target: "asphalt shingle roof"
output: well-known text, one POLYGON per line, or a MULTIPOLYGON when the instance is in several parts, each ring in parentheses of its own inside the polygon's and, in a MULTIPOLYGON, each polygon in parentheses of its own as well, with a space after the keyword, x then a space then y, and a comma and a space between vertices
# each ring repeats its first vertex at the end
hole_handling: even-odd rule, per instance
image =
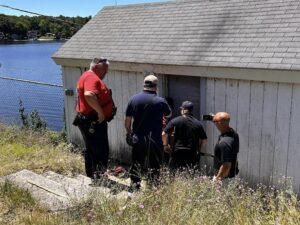
POLYGON ((96 56, 104 56, 113 61, 126 62, 177 65, 210 66, 233 67, 262 68, 300 70, 300 0, 189 0, 187 1, 172 1, 168 2, 107 7, 102 10, 53 55, 58 58, 90 59, 96 56))

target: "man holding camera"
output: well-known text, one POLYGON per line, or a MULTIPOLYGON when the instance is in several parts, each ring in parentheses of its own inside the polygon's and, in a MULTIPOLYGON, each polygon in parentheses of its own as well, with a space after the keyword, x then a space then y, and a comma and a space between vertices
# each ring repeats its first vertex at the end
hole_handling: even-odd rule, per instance
POLYGON ((164 151, 171 153, 171 158, 170 165, 171 169, 189 168, 196 169, 199 165, 201 148, 202 150, 207 142, 207 137, 205 132, 200 121, 195 118, 192 113, 193 109, 193 103, 189 101, 184 101, 181 106, 181 115, 171 120, 167 125, 162 134, 163 143, 164 147, 164 151), (168 143, 168 137, 174 130, 174 143, 172 149, 168 143))
POLYGON ((113 106, 114 106, 110 90, 107 87, 102 80, 103 80, 108 70, 109 63, 107 59, 101 58, 94 58, 90 64, 90 69, 82 74, 77 84, 77 105, 76 107, 77 115, 73 123, 74 125, 78 126, 85 142, 85 148, 84 154, 86 175, 92 179, 97 179, 106 172, 108 160, 109 150, 107 128, 107 121, 111 120, 113 115, 113 106))
POLYGON ((237 133, 229 126, 230 118, 229 113, 225 112, 219 112, 212 116, 212 121, 220 132, 220 134, 214 150, 214 167, 216 171, 216 174, 213 179, 215 181, 222 181, 227 178, 231 178, 235 177, 238 173, 237 155, 239 151, 239 137, 237 133))
POLYGON ((126 111, 125 126, 127 134, 126 135, 126 140, 128 144, 132 146, 132 165, 130 171, 132 189, 138 190, 140 188, 141 176, 142 171, 147 172, 149 182, 154 185, 158 183, 160 165, 162 164, 163 148, 161 133, 162 131, 162 120, 164 115, 171 116, 171 110, 165 99, 157 96, 157 91, 158 81, 157 77, 151 74, 145 77, 144 82, 144 90, 130 98, 126 111))

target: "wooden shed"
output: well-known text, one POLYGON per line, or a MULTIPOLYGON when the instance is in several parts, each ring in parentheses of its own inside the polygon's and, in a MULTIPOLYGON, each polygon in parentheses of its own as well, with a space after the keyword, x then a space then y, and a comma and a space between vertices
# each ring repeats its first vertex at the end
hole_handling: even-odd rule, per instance
MULTIPOLYGON (((281 176, 292 176, 295 191, 299 193, 300 179, 297 166, 300 160, 300 13, 300 0, 183 0, 158 3, 105 7, 53 55, 55 62, 61 66, 64 88, 75 91, 77 81, 81 73, 88 68, 92 57, 107 57, 110 61, 110 69, 105 81, 112 90, 118 110, 117 116, 109 125, 109 138, 111 150, 111 157, 130 162, 130 151, 125 142, 125 132, 123 124, 125 108, 130 96, 142 90, 143 77, 150 72, 157 74, 160 82, 159 94, 164 97, 169 96, 175 100, 175 116, 179 113, 178 107, 183 100, 192 100, 196 106, 195 114, 198 118, 203 113, 226 111, 232 115, 231 125, 240 134, 240 149, 239 160, 241 177, 252 183, 275 184, 281 176)), ((66 124, 69 137, 73 142, 79 142, 81 138, 77 128, 71 125, 75 112, 76 96, 66 92, 65 100, 66 116, 66 124)), ((208 151, 212 153, 214 144, 217 140, 218 132, 211 122, 203 122, 209 139, 208 151)))

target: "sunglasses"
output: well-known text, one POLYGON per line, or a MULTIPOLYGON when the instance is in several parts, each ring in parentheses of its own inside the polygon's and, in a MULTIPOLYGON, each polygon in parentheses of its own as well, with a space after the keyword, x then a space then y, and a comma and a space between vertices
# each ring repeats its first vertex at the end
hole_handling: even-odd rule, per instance
POLYGON ((101 64, 99 63, 105 64, 109 64, 109 61, 105 58, 96 58, 96 61, 94 58, 94 62, 97 64, 101 64))
POLYGON ((105 58, 101 59, 99 59, 99 63, 107 63, 109 61, 105 58))

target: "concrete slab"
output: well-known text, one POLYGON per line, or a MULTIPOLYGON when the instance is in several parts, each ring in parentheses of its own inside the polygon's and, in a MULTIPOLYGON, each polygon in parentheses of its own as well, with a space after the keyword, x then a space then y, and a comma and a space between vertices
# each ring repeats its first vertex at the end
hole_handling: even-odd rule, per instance
POLYGON ((128 184, 120 179, 113 176, 107 177, 99 181, 99 183, 93 185, 90 178, 82 175, 78 175, 72 178, 49 171, 41 175, 40 175, 28 170, 23 170, 16 173, 0 178, 1 181, 7 180, 22 189, 28 190, 34 198, 38 200, 42 205, 52 211, 64 210, 73 206, 86 198, 98 199, 99 197, 110 198, 125 199, 132 198, 133 194, 128 192, 128 184))
POLYGON ((78 201, 82 200, 85 198, 89 197, 94 194, 97 193, 97 195, 101 195, 105 197, 109 198, 111 194, 111 190, 107 187, 99 185, 100 186, 92 186, 91 183, 91 179, 83 175, 77 175, 77 176, 73 178, 58 174, 52 171, 47 172, 42 175, 61 184, 65 188, 67 193, 71 196, 73 200, 78 201))
POLYGON ((56 173, 52 171, 49 171, 43 174, 43 176, 47 178, 57 182, 61 184, 69 195, 74 199, 76 200, 80 200, 85 197, 87 197, 92 190, 92 187, 87 184, 84 183, 72 178, 56 173))
POLYGON ((71 207, 71 198, 68 194, 63 186, 59 183, 48 179, 31 171, 27 170, 23 170, 16 173, 6 176, 5 179, 11 182, 20 188, 24 189, 29 191, 35 199, 38 199, 41 204, 47 208, 52 211, 64 210, 71 207))
MULTIPOLYGON (((125 199, 130 198, 133 196, 132 193, 131 193, 127 191, 130 185, 130 179, 124 179, 116 177, 117 176, 108 175, 107 180, 105 180, 101 182, 97 185, 97 184, 93 186, 96 188, 99 186, 101 186, 109 188, 112 195, 111 197, 113 197, 119 199, 125 199)), ((91 185, 91 179, 83 175, 78 175, 74 177, 76 179, 80 182, 84 184, 88 184, 91 185)))
POLYGON ((92 183, 90 178, 86 176, 80 174, 78 175, 77 175, 73 178, 75 179, 84 185, 90 185, 92 183))
POLYGON ((115 176, 109 175, 108 176, 109 179, 118 183, 122 185, 127 186, 129 187, 130 185, 130 178, 124 179, 119 178, 115 176))

